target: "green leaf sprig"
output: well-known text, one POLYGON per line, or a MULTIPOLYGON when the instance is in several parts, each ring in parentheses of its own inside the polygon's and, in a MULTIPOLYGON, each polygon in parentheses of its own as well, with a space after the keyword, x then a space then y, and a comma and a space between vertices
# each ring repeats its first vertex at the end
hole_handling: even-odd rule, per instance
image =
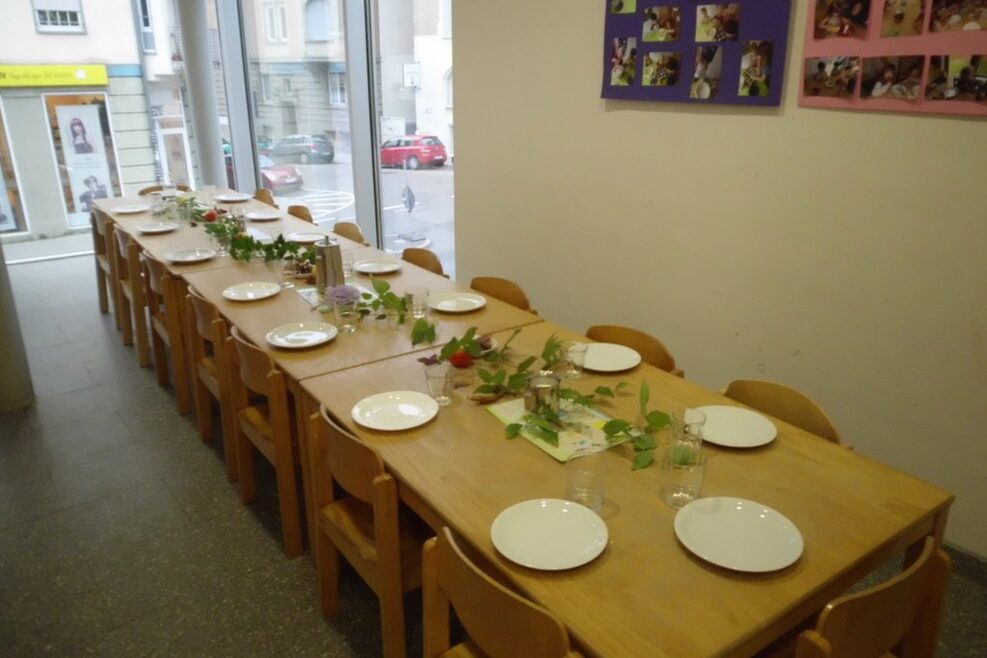
POLYGON ((423 318, 418 318, 412 326, 411 335, 412 345, 414 346, 425 342, 430 343, 434 342, 436 338, 436 328, 434 324, 429 323, 427 319, 423 318))
POLYGON ((629 439, 635 451, 635 455, 632 465, 632 470, 638 470, 646 467, 654 462, 654 452, 658 444, 656 437, 657 433, 671 424, 671 417, 666 412, 649 409, 650 393, 650 386, 646 382, 641 385, 639 393, 639 407, 641 415, 645 423, 644 427, 639 430, 626 420, 620 419, 614 419, 606 423, 603 429, 609 442, 614 442, 620 437, 625 437, 629 439))

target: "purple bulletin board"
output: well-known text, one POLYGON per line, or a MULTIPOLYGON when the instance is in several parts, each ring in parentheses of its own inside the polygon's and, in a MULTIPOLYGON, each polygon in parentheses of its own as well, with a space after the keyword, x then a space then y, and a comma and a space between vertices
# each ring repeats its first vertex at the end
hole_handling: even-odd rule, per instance
POLYGON ((791 0, 742 0, 726 4, 712 4, 691 0, 604 0, 606 15, 602 98, 617 99, 722 104, 777 106, 780 102, 788 39, 791 0))

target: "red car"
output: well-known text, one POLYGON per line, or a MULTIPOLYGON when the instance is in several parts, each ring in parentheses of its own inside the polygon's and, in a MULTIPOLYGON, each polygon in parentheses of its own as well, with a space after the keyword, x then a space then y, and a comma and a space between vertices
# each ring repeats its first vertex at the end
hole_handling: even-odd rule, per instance
POLYGON ((433 135, 408 135, 401 137, 393 138, 384 143, 380 150, 380 162, 383 167, 392 166, 416 169, 422 166, 443 166, 448 156, 446 148, 439 138, 433 135))
POLYGON ((264 187, 275 193, 288 189, 298 189, 302 187, 304 180, 301 173, 295 166, 288 164, 278 164, 265 155, 259 155, 259 161, 264 187))

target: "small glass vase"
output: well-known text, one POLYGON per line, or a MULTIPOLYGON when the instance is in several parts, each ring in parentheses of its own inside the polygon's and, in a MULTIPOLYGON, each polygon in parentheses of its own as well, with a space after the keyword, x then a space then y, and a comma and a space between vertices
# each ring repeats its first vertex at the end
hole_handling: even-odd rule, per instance
POLYGON ((360 313, 358 307, 358 302, 348 302, 334 305, 333 310, 337 323, 337 327, 340 332, 344 334, 349 334, 353 333, 357 330, 360 319, 360 313))

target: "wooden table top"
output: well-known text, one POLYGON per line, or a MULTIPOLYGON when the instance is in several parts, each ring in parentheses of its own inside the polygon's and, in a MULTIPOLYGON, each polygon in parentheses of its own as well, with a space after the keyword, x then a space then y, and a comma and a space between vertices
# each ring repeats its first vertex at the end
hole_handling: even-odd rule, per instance
MULTIPOLYGON (((110 217, 118 228, 130 234, 144 250, 163 262, 173 274, 183 276, 188 273, 231 267, 236 263, 230 256, 219 256, 203 263, 185 264, 170 263, 166 258, 169 253, 180 250, 211 248, 213 245, 201 222, 195 227, 183 223, 178 230, 157 234, 146 234, 139 231, 138 226, 155 221, 150 212, 123 214, 112 212, 115 207, 138 204, 152 205, 157 201, 152 197, 132 197, 99 199, 94 202, 95 211, 110 217)), ((340 243, 343 249, 364 249, 362 245, 332 233, 329 229, 312 224, 281 211, 282 219, 271 221, 245 221, 246 227, 261 231, 272 237, 289 232, 315 232, 331 236, 340 243)), ((272 210, 273 208, 255 199, 234 204, 218 204, 227 208, 238 207, 245 213, 257 210, 272 210)))
MULTIPOLYGON (((422 344, 412 347, 410 335, 411 324, 395 329, 377 326, 375 322, 365 320, 354 334, 341 334, 326 345, 304 350, 288 350, 270 347, 265 342, 265 335, 276 327, 290 322, 323 320, 335 325, 334 315, 317 313, 294 289, 285 289, 272 298, 253 302, 233 302, 222 298, 222 292, 231 285, 247 281, 281 281, 281 266, 251 263, 213 271, 191 273, 184 276, 185 280, 216 306, 220 313, 252 341, 269 352, 283 372, 295 381, 408 353, 431 349, 435 350, 450 339, 464 334, 469 327, 476 326, 481 333, 490 333, 541 321, 540 317, 488 297, 486 306, 478 311, 462 314, 432 314, 431 321, 436 324, 437 339, 434 345, 422 344)), ((426 287, 432 292, 467 290, 464 286, 403 261, 399 272, 379 277, 390 282, 394 291, 400 294, 409 287, 426 287)), ((383 257, 383 252, 365 247, 353 252, 356 260, 372 256, 383 257)), ((350 283, 371 290, 373 284, 368 276, 355 274, 350 283)))
MULTIPOLYGON (((948 492, 777 420, 779 437, 767 446, 747 451, 709 447, 703 496, 737 496, 772 506, 796 524, 805 539, 805 553, 792 567, 770 574, 744 574, 716 567, 690 554, 677 540, 673 528, 674 511, 662 502, 659 467, 631 472, 632 447, 625 445, 608 450, 608 501, 601 514, 609 527, 610 545, 598 559, 583 567, 563 572, 542 572, 515 565, 497 554, 490 539, 490 524, 501 511, 516 502, 539 497, 565 497, 565 468, 524 438, 504 439, 504 426, 482 407, 465 399, 463 388, 437 418, 420 428, 392 433, 367 430, 351 421, 350 410, 362 397, 388 390, 426 390, 418 355, 407 355, 305 380, 301 387, 381 453, 389 470, 399 479, 405 500, 418 499, 501 570, 521 591, 559 616, 585 651, 599 656, 748 656, 767 645, 893 554, 928 534, 941 531, 952 496, 948 492)), ((627 373, 585 376, 562 384, 588 393, 598 385, 628 381, 633 391, 600 408, 613 415, 639 423, 637 390, 643 381, 651 386, 651 407, 673 412, 708 404, 740 405, 684 380, 642 364, 627 373)), ((579 336, 548 322, 526 326, 512 344, 518 353, 539 354, 546 338, 555 332, 563 339, 579 340, 579 336)), ((502 343, 511 332, 495 334, 502 343)))

